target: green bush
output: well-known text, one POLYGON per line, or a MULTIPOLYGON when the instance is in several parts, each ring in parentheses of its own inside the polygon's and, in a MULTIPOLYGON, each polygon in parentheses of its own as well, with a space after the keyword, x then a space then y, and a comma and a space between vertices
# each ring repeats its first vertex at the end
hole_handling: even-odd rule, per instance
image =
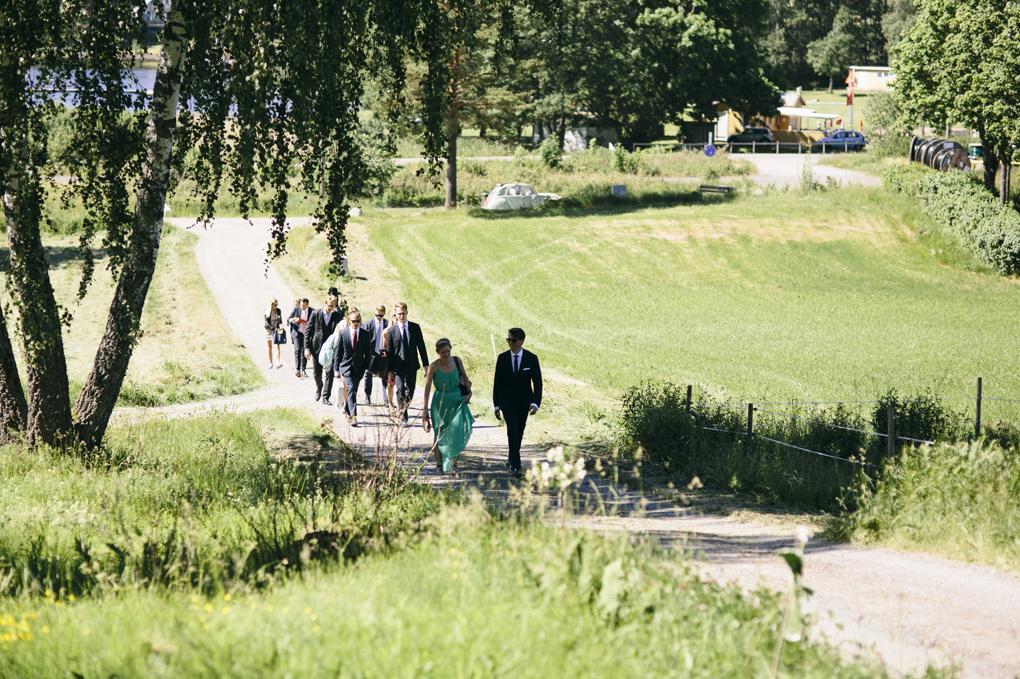
POLYGON ((917 163, 887 168, 883 176, 884 184, 894 190, 916 196, 933 221, 975 255, 1004 275, 1020 275, 1020 214, 1012 206, 1003 206, 982 185, 977 173, 941 172, 931 170, 917 163))
POLYGON ((955 172, 932 173, 918 181, 917 186, 919 198, 935 222, 953 231, 967 248, 982 258, 1004 275, 1014 275, 1020 273, 1020 215, 1010 206, 1002 206, 982 185, 977 176, 955 172))
POLYGON ((560 166, 561 156, 561 150, 556 139, 552 137, 548 137, 542 143, 539 148, 539 154, 545 166, 552 169, 560 166))
POLYGON ((846 488, 853 485, 862 468, 850 462, 850 458, 860 458, 873 436, 838 428, 864 429, 864 419, 842 404, 832 409, 796 409, 787 418, 762 412, 755 415, 754 442, 747 446, 747 406, 728 406, 712 403, 703 391, 697 389, 688 415, 685 389, 669 383, 647 383, 630 388, 624 395, 621 421, 627 447, 632 451, 642 449, 644 458, 665 468, 683 479, 698 475, 706 484, 818 509, 835 509, 844 504, 853 504, 852 498, 846 499, 846 488), (796 448, 806 449, 841 459, 819 456, 796 448))
POLYGON ((937 442, 958 440, 966 437, 966 433, 960 430, 958 423, 965 416, 955 411, 928 391, 911 398, 901 397, 894 387, 879 398, 872 413, 871 424, 875 431, 885 433, 888 429, 888 407, 893 406, 895 413, 896 436, 915 440, 937 442))

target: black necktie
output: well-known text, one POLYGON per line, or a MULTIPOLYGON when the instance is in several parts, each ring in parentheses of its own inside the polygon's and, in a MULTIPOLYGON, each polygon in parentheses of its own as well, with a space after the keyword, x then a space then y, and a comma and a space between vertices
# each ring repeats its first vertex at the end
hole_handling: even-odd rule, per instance
POLYGON ((519 369, 519 360, 520 354, 515 354, 514 357, 514 374, 518 373, 519 369))

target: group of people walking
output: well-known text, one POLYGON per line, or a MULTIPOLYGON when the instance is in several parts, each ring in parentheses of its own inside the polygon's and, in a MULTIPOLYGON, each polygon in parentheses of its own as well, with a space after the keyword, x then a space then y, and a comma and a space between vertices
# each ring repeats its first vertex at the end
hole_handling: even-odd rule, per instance
MULTIPOLYGON (((331 406, 334 378, 342 381, 337 393, 350 426, 357 427, 357 394, 363 382, 367 404, 371 404, 375 378, 382 382, 382 401, 405 425, 409 423, 408 410, 415 394, 419 370, 426 368, 421 417, 424 430, 433 433, 432 455, 442 472, 456 474, 456 463, 471 436, 474 420, 469 408, 473 385, 460 358, 452 354, 452 343, 445 337, 435 342, 436 360, 430 363, 420 325, 408 319, 408 306, 398 301, 389 319, 384 305, 376 306, 373 319, 364 318, 357 307, 340 307, 338 290, 331 287, 321 308, 310 309, 308 299, 297 300, 285 324, 273 298, 265 314, 270 369, 280 368, 280 345, 285 343, 287 329, 294 347, 296 377, 308 377, 307 366, 311 362, 315 401, 331 406)), ((493 395, 494 415, 506 423, 509 449, 507 467, 509 474, 520 475, 520 447, 528 418, 540 409, 542 393, 542 379, 538 357, 522 348, 526 337, 522 328, 510 328, 507 336, 508 350, 496 358, 493 395)))

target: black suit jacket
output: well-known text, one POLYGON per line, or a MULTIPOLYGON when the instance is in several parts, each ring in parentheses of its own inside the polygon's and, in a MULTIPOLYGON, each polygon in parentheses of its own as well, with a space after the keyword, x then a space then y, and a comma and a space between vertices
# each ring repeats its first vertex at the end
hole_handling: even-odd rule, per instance
POLYGON ((326 322, 324 317, 323 308, 317 308, 310 314, 305 336, 306 346, 312 353, 317 355, 323 343, 334 331, 341 320, 341 314, 338 310, 334 310, 328 323, 326 322))
POLYGON ((499 355, 497 359, 494 379, 493 394, 494 407, 502 409, 513 406, 524 407, 534 404, 540 407, 541 403, 543 386, 539 361, 535 354, 522 349, 522 353, 519 371, 515 374, 513 370, 512 355, 509 350, 499 355))
POLYGON ((417 372, 424 365, 430 365, 422 333, 419 324, 407 321, 408 342, 404 346, 399 324, 392 324, 386 331, 386 348, 390 371, 402 374, 417 372))
POLYGON ((367 360, 371 355, 372 348, 371 334, 364 329, 359 327, 357 337, 358 341, 356 349, 353 345, 353 329, 350 325, 339 330, 339 341, 333 363, 334 374, 345 375, 352 377, 360 377, 365 372, 367 360))
POLYGON ((385 331, 389 324, 388 320, 384 318, 379 320, 373 317, 372 319, 362 324, 362 328, 371 334, 372 341, 372 346, 374 351, 378 339, 384 335, 385 331))

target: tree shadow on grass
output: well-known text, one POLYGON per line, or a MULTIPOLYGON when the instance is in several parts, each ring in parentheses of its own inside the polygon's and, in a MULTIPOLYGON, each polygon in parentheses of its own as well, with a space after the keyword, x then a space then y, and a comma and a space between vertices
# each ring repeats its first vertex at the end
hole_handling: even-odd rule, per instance
MULTIPOLYGON (((75 265, 80 264, 82 260, 78 246, 48 246, 44 247, 50 268, 56 270, 75 265)), ((10 247, 0 247, 0 273, 10 273, 10 247)), ((93 249, 94 262, 98 268, 107 258, 107 252, 102 249, 93 249)))

